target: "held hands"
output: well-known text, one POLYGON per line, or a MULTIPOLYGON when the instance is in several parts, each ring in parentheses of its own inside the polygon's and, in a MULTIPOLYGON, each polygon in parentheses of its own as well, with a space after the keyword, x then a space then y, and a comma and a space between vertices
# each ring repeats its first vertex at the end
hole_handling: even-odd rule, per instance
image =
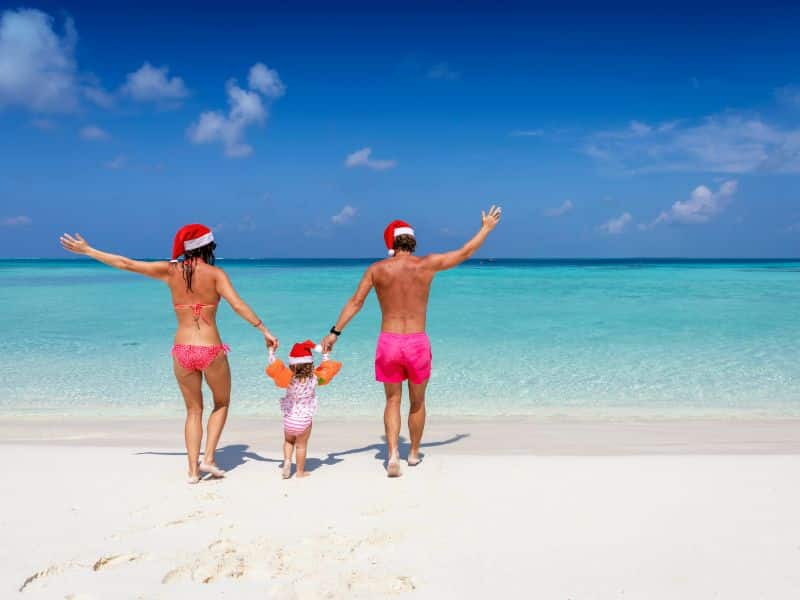
POLYGON ((321 345, 323 349, 323 353, 329 353, 332 349, 338 338, 335 334, 329 332, 322 340, 321 345))
POLYGON ((64 233, 60 238, 61 246, 66 250, 78 254, 87 254, 90 249, 88 242, 78 233, 74 233, 74 237, 66 233, 64 233))
POLYGON ((278 349, 279 345, 279 340, 273 335, 264 327, 263 333, 266 345, 272 355, 278 349))
POLYGON ((482 211, 482 226, 489 231, 492 231, 499 222, 501 217, 502 210, 503 209, 499 206, 492 205, 487 214, 486 212, 482 211))

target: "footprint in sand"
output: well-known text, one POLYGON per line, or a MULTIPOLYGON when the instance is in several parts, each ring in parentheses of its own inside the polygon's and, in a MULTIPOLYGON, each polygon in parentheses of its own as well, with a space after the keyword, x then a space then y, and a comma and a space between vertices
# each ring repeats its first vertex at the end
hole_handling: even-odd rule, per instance
POLYGON ((95 572, 120 565, 140 560, 143 556, 139 554, 132 553, 128 554, 113 555, 102 557, 96 560, 92 568, 95 572))

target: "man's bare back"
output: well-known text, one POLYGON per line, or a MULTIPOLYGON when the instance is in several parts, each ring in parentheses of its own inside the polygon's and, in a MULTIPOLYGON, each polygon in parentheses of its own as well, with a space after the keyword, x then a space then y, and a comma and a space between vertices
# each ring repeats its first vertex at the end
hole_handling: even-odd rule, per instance
POLYGON ((431 285, 435 272, 427 263, 425 259, 406 254, 402 254, 376 263, 370 267, 372 282, 380 305, 382 317, 381 331, 395 333, 413 333, 425 331, 427 309, 431 285))

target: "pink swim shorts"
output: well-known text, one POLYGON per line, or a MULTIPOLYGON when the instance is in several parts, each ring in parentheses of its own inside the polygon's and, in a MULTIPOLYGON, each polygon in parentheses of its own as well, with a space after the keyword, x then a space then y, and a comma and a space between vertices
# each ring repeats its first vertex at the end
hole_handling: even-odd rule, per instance
POLYGON ((400 383, 406 379, 415 384, 420 384, 429 379, 431 372, 431 364, 432 356, 429 338, 425 332, 404 334, 382 332, 379 337, 376 350, 375 365, 376 380, 385 383, 400 383))

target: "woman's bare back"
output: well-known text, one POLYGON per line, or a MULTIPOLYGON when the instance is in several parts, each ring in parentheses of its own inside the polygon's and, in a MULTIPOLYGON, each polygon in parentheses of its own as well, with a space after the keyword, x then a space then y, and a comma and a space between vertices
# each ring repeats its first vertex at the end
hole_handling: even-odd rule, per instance
POLYGON ((183 273, 182 265, 175 263, 171 265, 167 283, 170 289, 178 325, 175 337, 175 344, 217 345, 222 343, 216 323, 216 313, 220 298, 217 285, 219 269, 202 261, 196 261, 192 275, 192 290, 188 289, 183 273))

